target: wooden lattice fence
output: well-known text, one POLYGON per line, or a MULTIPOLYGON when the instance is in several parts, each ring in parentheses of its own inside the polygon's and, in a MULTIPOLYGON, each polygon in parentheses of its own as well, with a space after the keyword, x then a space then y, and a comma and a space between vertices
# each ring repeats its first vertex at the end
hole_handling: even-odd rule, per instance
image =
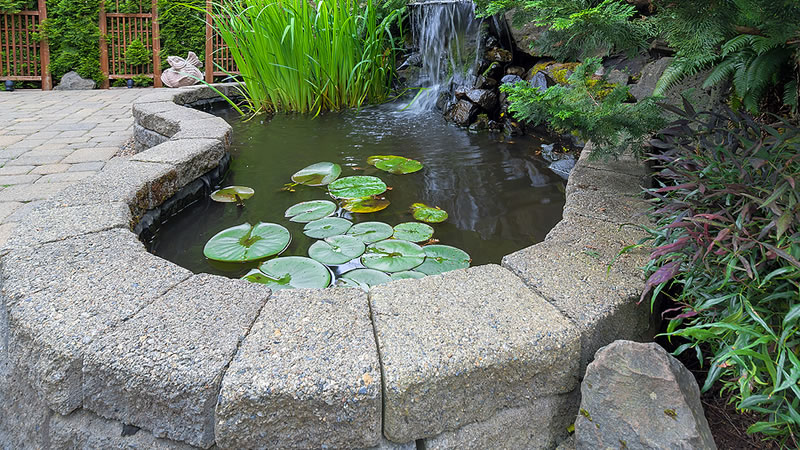
POLYGON ((42 90, 52 90, 52 82, 48 68, 49 64, 49 47, 46 39, 39 34, 39 26, 47 17, 46 5, 44 0, 40 0, 37 11, 21 11, 17 13, 0 13, 0 79, 16 81, 41 81, 42 90))
POLYGON ((214 81, 215 76, 220 77, 238 73, 235 61, 220 34, 216 32, 213 26, 212 7, 212 0, 206 0, 206 32, 205 65, 205 81, 210 83, 214 81))
POLYGON ((137 12, 120 12, 120 0, 115 0, 114 4, 101 3, 99 23, 101 37, 100 46, 100 60, 101 70, 107 77, 103 84, 102 88, 109 88, 109 80, 122 79, 130 79, 135 76, 145 76, 153 78, 155 87, 161 87, 160 37, 159 32, 157 0, 153 0, 148 4, 139 4, 137 12), (127 64, 126 57, 127 50, 134 41, 140 41, 151 56, 150 62, 146 64, 135 65, 127 64))

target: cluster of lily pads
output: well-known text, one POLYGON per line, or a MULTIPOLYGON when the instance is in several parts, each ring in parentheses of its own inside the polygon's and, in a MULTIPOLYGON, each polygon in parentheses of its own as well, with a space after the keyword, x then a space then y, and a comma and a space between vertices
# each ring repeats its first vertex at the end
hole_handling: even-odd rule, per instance
MULTIPOLYGON (((467 253, 455 247, 436 244, 433 227, 423 222, 438 223, 448 219, 444 210, 419 203, 411 204, 411 211, 418 222, 405 222, 395 226, 375 221, 354 224, 350 220, 335 216, 339 208, 356 213, 368 213, 382 210, 391 203, 383 196, 388 187, 381 179, 371 176, 355 176, 340 178, 342 168, 337 164, 322 161, 294 173, 289 191, 298 185, 313 186, 327 186, 329 195, 339 203, 328 200, 305 201, 292 206, 284 212, 290 222, 304 223, 304 235, 317 240, 308 249, 308 256, 279 256, 290 246, 291 234, 287 228, 275 223, 242 224, 223 230, 210 239, 204 247, 204 255, 211 260, 243 263, 263 260, 275 256, 279 257, 265 261, 242 277, 246 280, 267 285, 273 289, 306 288, 326 288, 335 281, 337 285, 364 289, 393 280, 419 278, 469 266, 471 259, 467 253), (335 280, 333 268, 348 269, 335 280)), ((413 173, 424 167, 418 161, 398 156, 372 156, 367 162, 384 171, 395 174, 413 173)), ((240 204, 255 193, 251 189, 239 186, 232 186, 212 193, 212 199, 240 204)))

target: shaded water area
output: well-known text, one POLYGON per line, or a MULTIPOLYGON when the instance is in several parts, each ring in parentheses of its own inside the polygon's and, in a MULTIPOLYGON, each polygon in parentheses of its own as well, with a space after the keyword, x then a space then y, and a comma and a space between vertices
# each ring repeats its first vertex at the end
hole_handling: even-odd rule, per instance
POLYGON ((231 169, 221 185, 242 185, 254 188, 257 194, 247 201, 244 208, 204 199, 185 209, 162 225, 150 246, 152 252, 195 272, 205 272, 237 277, 258 264, 224 265, 204 259, 203 246, 218 231, 246 222, 273 222, 283 225, 291 232, 293 241, 283 255, 307 256, 308 247, 314 240, 302 234, 303 224, 293 223, 283 217, 287 208, 302 201, 330 198, 325 188, 297 186, 295 193, 280 190, 294 172, 315 162, 328 161, 342 165, 342 176, 372 175, 380 178, 393 189, 385 194, 392 204, 383 211, 367 214, 355 214, 339 209, 336 214, 354 222, 381 221, 393 225, 413 220, 409 207, 412 203, 421 202, 444 209, 450 214, 446 222, 434 225, 436 240, 463 249, 472 256, 472 264, 499 263, 504 255, 540 241, 561 217, 564 200, 564 181, 545 167, 546 163, 533 153, 542 141, 530 136, 517 138, 513 141, 498 142, 486 134, 472 134, 448 124, 435 112, 409 113, 396 103, 340 113, 326 113, 317 117, 279 114, 270 119, 256 119, 246 122, 229 108, 213 111, 227 120, 234 128, 231 169), (419 160, 426 167, 413 174, 393 175, 367 165, 366 158, 373 155, 398 155, 419 160))

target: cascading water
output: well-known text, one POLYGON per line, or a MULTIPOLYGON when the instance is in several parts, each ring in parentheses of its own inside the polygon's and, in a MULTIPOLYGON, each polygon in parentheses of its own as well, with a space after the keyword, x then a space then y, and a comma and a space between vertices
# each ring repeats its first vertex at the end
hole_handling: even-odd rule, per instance
POLYGON ((411 80, 410 86, 422 88, 408 109, 416 112, 433 110, 442 92, 450 92, 454 86, 466 85, 474 79, 476 68, 481 55, 481 21, 475 18, 474 5, 471 1, 432 1, 411 4, 412 35, 415 45, 419 50, 420 69, 416 80, 411 80))

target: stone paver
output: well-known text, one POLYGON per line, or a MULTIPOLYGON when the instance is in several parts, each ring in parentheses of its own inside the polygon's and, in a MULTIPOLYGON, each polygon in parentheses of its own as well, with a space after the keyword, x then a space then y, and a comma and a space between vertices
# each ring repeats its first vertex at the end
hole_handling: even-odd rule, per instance
MULTIPOLYGON (((51 91, 19 90, 12 92, 0 92, 0 121, 3 125, 0 131, 0 194, 0 225, 12 218, 6 217, 23 203, 45 199, 63 189, 100 171, 104 166, 132 136, 133 120, 131 105, 135 99, 148 94, 167 91, 166 89, 113 89, 89 91, 51 91)), ((0 246, 5 240, 0 235, 0 246)))

